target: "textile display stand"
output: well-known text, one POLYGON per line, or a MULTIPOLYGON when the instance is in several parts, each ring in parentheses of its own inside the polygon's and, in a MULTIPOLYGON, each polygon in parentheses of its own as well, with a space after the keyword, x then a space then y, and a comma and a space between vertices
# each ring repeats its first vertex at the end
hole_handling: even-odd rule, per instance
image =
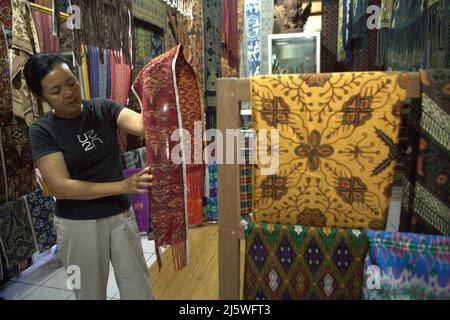
MULTIPOLYGON (((218 221, 219 227, 219 300, 240 300, 240 240, 244 238, 245 225, 241 223, 240 200, 240 171, 238 159, 239 149, 235 136, 233 143, 233 149, 234 164, 228 164, 226 151, 227 143, 224 138, 222 155, 224 164, 218 164, 218 207, 219 217, 218 221)), ((217 127, 225 138, 227 129, 240 129, 240 103, 250 101, 250 79, 223 78, 217 80, 217 127)), ((408 81, 407 98, 420 98, 421 93, 419 72, 408 72, 408 81)))

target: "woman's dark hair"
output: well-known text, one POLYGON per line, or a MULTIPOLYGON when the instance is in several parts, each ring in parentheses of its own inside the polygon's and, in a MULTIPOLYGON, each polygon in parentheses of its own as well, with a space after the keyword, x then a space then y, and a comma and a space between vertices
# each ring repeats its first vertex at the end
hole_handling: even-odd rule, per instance
POLYGON ((28 86, 31 91, 39 97, 42 97, 42 92, 41 81, 53 68, 55 64, 63 63, 67 64, 73 73, 73 67, 70 61, 63 56, 59 54, 51 53, 39 53, 29 58, 29 59, 25 65, 23 72, 28 86))

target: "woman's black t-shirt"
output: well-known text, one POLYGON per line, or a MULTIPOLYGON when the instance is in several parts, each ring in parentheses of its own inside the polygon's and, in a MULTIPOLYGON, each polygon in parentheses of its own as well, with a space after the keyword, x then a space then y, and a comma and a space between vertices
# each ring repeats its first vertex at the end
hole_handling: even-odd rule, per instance
MULTIPOLYGON (((124 107, 108 99, 98 98, 83 102, 83 111, 78 117, 71 119, 58 118, 53 112, 46 113, 43 118, 32 125, 29 132, 33 159, 35 161, 46 155, 57 152, 62 152, 71 179, 92 182, 113 182, 123 180, 123 173, 120 161, 119 147, 117 137, 117 117, 124 107)), ((126 194, 90 200, 56 200, 55 215, 62 218, 77 220, 85 220, 98 219, 116 215, 128 209, 131 205, 130 196, 126 194)))

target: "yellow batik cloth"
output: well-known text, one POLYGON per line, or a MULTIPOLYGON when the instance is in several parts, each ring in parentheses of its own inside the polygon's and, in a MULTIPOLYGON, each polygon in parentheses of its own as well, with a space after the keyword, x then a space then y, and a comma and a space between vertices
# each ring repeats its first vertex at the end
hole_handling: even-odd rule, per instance
MULTIPOLYGON (((254 77, 251 81, 251 96, 253 111, 253 126, 259 136, 260 129, 279 129, 279 143, 274 149, 279 151, 279 169, 274 175, 261 175, 263 166, 259 155, 253 172, 253 219, 257 222, 289 224, 320 227, 385 229, 393 181, 402 105, 406 97, 407 74, 375 72, 356 72, 352 73, 310 74, 254 77)), ((257 145, 258 154, 261 147, 257 145)))

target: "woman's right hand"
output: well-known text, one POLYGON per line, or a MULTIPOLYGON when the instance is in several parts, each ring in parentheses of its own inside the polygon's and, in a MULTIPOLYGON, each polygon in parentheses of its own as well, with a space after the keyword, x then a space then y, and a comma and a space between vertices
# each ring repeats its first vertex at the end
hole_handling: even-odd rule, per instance
POLYGON ((130 194, 137 193, 144 193, 148 192, 148 187, 151 187, 152 185, 153 176, 151 174, 151 166, 145 168, 139 172, 129 177, 123 181, 125 190, 124 189, 124 193, 130 194))

